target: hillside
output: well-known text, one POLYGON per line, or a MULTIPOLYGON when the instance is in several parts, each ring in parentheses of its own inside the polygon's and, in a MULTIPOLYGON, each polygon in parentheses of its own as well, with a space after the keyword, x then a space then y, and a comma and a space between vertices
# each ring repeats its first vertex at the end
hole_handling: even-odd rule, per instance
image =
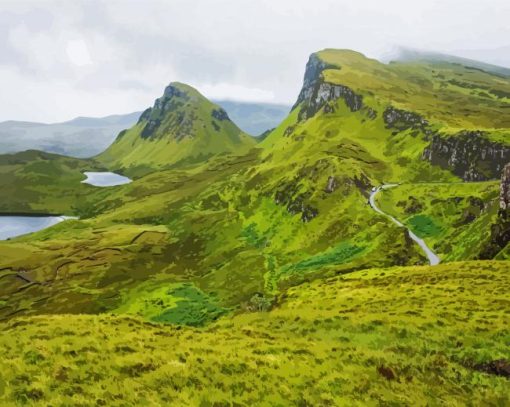
POLYGON ((140 120, 94 160, 78 160, 36 152, 0 157, 0 173, 6 176, 11 193, 3 199, 5 209, 58 210, 81 217, 32 234, 0 242, 0 318, 6 333, 0 340, 5 350, 0 392, 6 403, 25 402, 79 404, 93 398, 99 405, 224 403, 285 405, 432 404, 439 399, 446 404, 507 405, 508 369, 508 262, 510 227, 510 144, 504 96, 481 104, 481 87, 506 91, 509 80, 457 64, 428 62, 382 64, 353 51, 324 50, 309 57, 302 88, 291 112, 260 144, 242 132, 223 110, 186 85, 172 83, 140 120), (133 176, 133 182, 111 188, 77 185, 85 169, 111 169, 133 176), (410 235, 412 231, 438 254, 442 264, 429 268, 425 252, 410 235), (397 184, 376 194, 377 210, 369 200, 382 184, 397 184), (36 201, 25 190, 37 189, 36 201))
POLYGON ((92 160, 75 158, 33 150, 28 150, 21 153, 0 155, 0 189, 3 195, 0 204, 0 213, 27 213, 81 215, 78 205, 94 188, 80 182, 87 178, 83 175, 83 171, 104 170, 103 166, 92 160))
POLYGON ((162 97, 157 99, 153 107, 144 111, 137 124, 130 129, 121 133, 110 147, 96 158, 109 167, 134 175, 141 175, 155 170, 174 167, 178 165, 200 163, 215 155, 229 153, 242 154, 255 144, 252 138, 241 131, 231 120, 223 109, 209 101, 193 88, 179 83, 172 83, 166 88, 162 97))
MULTIPOLYGON (((0 313, 4 316, 58 311, 67 313, 108 311, 127 308, 135 298, 166 299, 162 285, 184 282, 193 284, 193 291, 211 297, 212 310, 243 306, 257 292, 269 301, 287 288, 308 280, 364 268, 425 264, 427 259, 405 231, 374 211, 366 201, 373 186, 391 182, 408 183, 406 195, 396 201, 419 199, 419 204, 409 212, 419 222, 430 219, 440 227, 440 235, 429 234, 429 229, 413 229, 439 252, 444 261, 478 258, 492 238, 492 226, 498 224, 497 182, 454 186, 462 180, 445 166, 436 165, 423 156, 438 129, 416 113, 394 109, 389 99, 370 96, 372 81, 364 80, 369 88, 355 92, 338 82, 327 82, 329 76, 348 70, 349 62, 368 78, 377 63, 352 51, 328 51, 312 55, 307 67, 303 88, 293 111, 255 150, 243 142, 246 137, 217 108, 185 85, 171 85, 161 99, 142 116, 138 124, 122 135, 99 159, 111 169, 119 168, 137 177, 133 183, 108 190, 87 187, 87 195, 75 195, 75 202, 62 201, 80 219, 0 244, 0 266, 7 274, 0 282, 8 299, 0 313), (440 194, 447 216, 429 211, 433 202, 437 180, 447 184, 440 194), (28 286, 16 277, 20 269, 36 284, 28 286), (325 59, 344 61, 341 68, 326 68, 325 59), (240 146, 234 155, 210 154, 230 151, 240 146), (195 128, 200 130, 196 137, 188 136, 195 128), (177 126, 179 118, 191 126, 177 126), (219 134, 213 124, 225 126, 219 134), (460 199, 461 205, 449 204, 460 199)), ((414 227, 408 216, 386 204, 387 211, 414 227)))
POLYGON ((392 60, 401 61, 426 61, 435 63, 439 62, 443 62, 461 65, 467 67, 479 69, 489 73, 500 75, 506 77, 510 77, 510 68, 503 67, 471 59, 454 56, 441 53, 423 51, 401 47, 396 56, 392 58, 392 60))
MULTIPOLYGON (((497 406, 510 404, 508 389, 510 371, 508 293, 510 282, 507 264, 495 261, 460 263, 437 266, 363 270, 339 277, 307 283, 289 290, 268 313, 263 302, 254 302, 250 310, 238 315, 226 317, 204 328, 149 323, 134 315, 49 315, 21 318, 0 324, 3 356, 0 360, 0 400, 4 406, 35 403, 39 405, 226 405, 428 405, 432 404, 497 406)), ((173 304, 174 314, 186 314, 189 321, 195 321, 199 311, 180 299, 173 304)))

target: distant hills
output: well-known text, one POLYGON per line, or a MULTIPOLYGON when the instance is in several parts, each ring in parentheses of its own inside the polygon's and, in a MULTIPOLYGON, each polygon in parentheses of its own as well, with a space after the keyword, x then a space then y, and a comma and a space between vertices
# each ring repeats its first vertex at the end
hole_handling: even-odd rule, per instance
MULTIPOLYGON (((83 158, 93 156, 105 150, 122 130, 129 128, 137 122, 142 112, 134 112, 126 114, 112 115, 100 118, 84 117, 78 117, 69 121, 49 124, 43 123, 19 121, 6 121, 0 123, 0 153, 12 153, 31 149, 83 158)), ((213 101, 226 110, 231 119, 244 131, 253 136, 259 136, 264 132, 277 126, 286 116, 290 110, 290 106, 264 103, 256 103, 229 101, 213 101)))
POLYGON ((230 117, 242 130, 251 135, 257 137, 261 135, 268 130, 272 129, 278 125, 290 112, 291 106, 289 105, 262 103, 214 100, 212 101, 226 110, 230 117))
POLYGON ((88 157, 94 155, 108 147, 119 132, 135 123, 141 112, 134 112, 129 114, 119 115, 113 115, 100 118, 79 117, 66 122, 50 124, 19 121, 7 121, 0 123, 0 153, 9 153, 22 151, 30 149, 36 149, 48 152, 68 155, 76 157, 88 157))

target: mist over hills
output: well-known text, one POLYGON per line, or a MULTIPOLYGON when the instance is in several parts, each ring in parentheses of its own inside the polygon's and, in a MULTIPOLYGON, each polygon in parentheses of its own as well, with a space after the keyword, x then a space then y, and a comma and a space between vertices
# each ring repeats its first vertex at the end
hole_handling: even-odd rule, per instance
MULTIPOLYGON (((80 117, 61 123, 44 123, 17 121, 6 121, 0 123, 0 153, 12 153, 32 149, 82 158, 93 156, 105 150, 122 130, 129 128, 136 123, 142 111, 125 114, 113 115, 101 118, 80 117)), ((233 121, 245 132, 256 137, 264 132, 277 126, 284 118, 290 110, 290 106, 265 103, 255 103, 217 100, 213 101, 226 110, 233 121)))
POLYGON ((32 149, 78 157, 90 157, 105 149, 120 131, 132 125, 138 119, 140 111, 122 115, 113 115, 101 118, 79 117, 66 122, 49 124, 43 123, 15 121, 7 121, 0 123, 0 153, 10 153, 32 149))
POLYGON ((387 58, 391 61, 405 61, 409 62, 411 61, 420 62, 418 61, 427 62, 441 62, 452 63, 475 68, 507 77, 510 77, 510 68, 500 66, 477 60, 455 56, 437 52, 419 50, 410 48, 400 47, 394 56, 387 58))

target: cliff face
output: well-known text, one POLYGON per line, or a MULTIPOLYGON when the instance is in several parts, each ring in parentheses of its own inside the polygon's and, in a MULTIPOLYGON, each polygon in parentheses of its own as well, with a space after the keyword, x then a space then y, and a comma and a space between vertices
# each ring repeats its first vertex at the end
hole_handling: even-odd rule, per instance
POLYGON ((426 134, 428 134, 431 132, 428 121, 418 114, 408 111, 400 109, 394 108, 393 106, 389 106, 383 113, 383 119, 388 129, 394 129, 398 131, 404 131, 409 129, 416 130, 420 130, 426 134))
POLYGON ((299 114, 299 120, 305 120, 313 116, 322 108, 326 106, 329 112, 334 108, 327 106, 329 102, 343 99, 352 112, 359 111, 363 106, 362 96, 357 94, 351 89, 345 86, 337 84, 325 83, 321 74, 323 70, 328 69, 328 65, 323 62, 314 54, 312 54, 307 64, 304 79, 303 86, 293 109, 304 102, 304 107, 299 114))
POLYGON ((510 162, 504 168, 501 180, 500 189, 500 207, 501 211, 510 211, 510 162))
POLYGON ((483 132, 473 131, 465 131, 453 137, 446 137, 438 135, 434 135, 430 144, 423 152, 422 158, 434 164, 450 170, 456 175, 467 181, 481 181, 498 178, 502 171, 505 164, 510 162, 510 147, 503 144, 493 142, 484 137, 483 132))
POLYGON ((491 259, 497 256, 510 242, 510 163, 507 163, 503 169, 500 186, 499 209, 497 221, 491 225, 491 232, 490 239, 485 246, 480 255, 480 259, 491 259))

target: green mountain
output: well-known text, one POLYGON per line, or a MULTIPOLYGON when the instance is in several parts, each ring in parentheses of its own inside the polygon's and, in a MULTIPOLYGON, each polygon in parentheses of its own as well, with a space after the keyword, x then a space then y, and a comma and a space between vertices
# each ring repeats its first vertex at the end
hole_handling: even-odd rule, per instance
MULTIPOLYGON (((442 403, 508 404, 508 302, 504 300, 508 286, 510 197, 510 146, 507 115, 509 79, 455 63, 415 62, 381 63, 348 50, 325 50, 311 55, 297 102, 285 120, 256 146, 216 107, 186 85, 171 85, 137 123, 95 160, 71 162, 60 156, 45 157, 45 165, 0 160, 0 170, 15 186, 24 167, 23 180, 39 177, 38 207, 50 211, 84 167, 118 169, 134 176, 132 183, 111 188, 84 187, 57 204, 69 214, 79 214, 80 218, 0 243, 0 326, 6 332, 1 343, 7 354, 0 383, 7 383, 0 397, 10 403, 60 401, 66 405, 94 399, 99 404, 172 404, 211 405, 225 403, 282 405, 409 404, 442 403), (65 184, 41 176, 49 165, 67 171, 65 184), (440 265, 431 266, 419 239, 442 260, 440 265), (379 191, 380 184, 399 184, 379 191)), ((26 199, 13 187, 3 204, 13 209, 26 199)))
MULTIPOLYGON (((115 139, 119 132, 135 125, 143 112, 136 112, 128 114, 107 116, 101 118, 83 117, 78 117, 72 120, 60 123, 44 123, 13 121, 0 122, 0 154, 13 153, 35 149, 47 152, 83 158, 94 156, 104 151, 115 139)), ((265 103, 241 102, 226 100, 219 100, 214 102, 225 110, 234 123, 247 133, 254 136, 258 136, 264 132, 277 126, 286 116, 290 110, 290 106, 265 103)))
POLYGON ((143 112, 137 124, 130 129, 121 133, 110 147, 98 156, 97 160, 115 169, 138 175, 154 170, 174 167, 185 164, 202 162, 214 155, 229 153, 244 153, 256 143, 234 124, 223 109, 209 101, 192 87, 179 83, 172 83, 166 88, 162 97, 156 100, 154 106, 143 112))

